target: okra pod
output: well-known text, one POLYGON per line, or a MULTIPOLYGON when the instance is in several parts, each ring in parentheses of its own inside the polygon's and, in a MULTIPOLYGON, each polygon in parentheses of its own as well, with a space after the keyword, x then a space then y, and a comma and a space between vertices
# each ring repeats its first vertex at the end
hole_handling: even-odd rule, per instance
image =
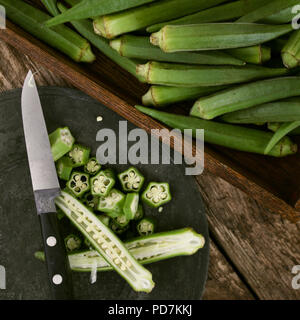
POLYGON ((49 133, 49 138, 51 147, 51 151, 53 156, 54 161, 56 161, 61 158, 71 150, 75 141, 75 140, 70 131, 68 127, 63 127, 65 128, 59 128, 50 134, 49 133))
MULTIPOLYGON (((280 127, 282 123, 268 123, 268 129, 271 131, 276 132, 280 127)), ((299 127, 295 129, 288 134, 292 136, 296 136, 300 135, 300 129, 299 127)))
POLYGON ((77 167, 84 166, 89 160, 90 153, 91 149, 87 147, 83 146, 79 144, 74 144, 72 148, 68 153, 68 157, 72 160, 73 166, 73 167, 77 167))
POLYGON ((291 25, 270 25, 247 23, 209 23, 207 24, 184 25, 180 26, 173 25, 164 27, 158 32, 152 34, 150 39, 152 44, 160 47, 165 52, 191 51, 212 50, 239 48, 248 47, 264 43, 292 31, 293 30, 291 25))
POLYGON ((166 183, 150 182, 145 190, 142 195, 141 199, 148 205, 153 208, 157 208, 171 201, 172 198, 169 185, 170 184, 166 183))
POLYGON ((127 218, 125 214, 122 214, 120 215, 114 219, 114 221, 119 227, 123 229, 124 228, 128 226, 130 222, 130 219, 127 218))
POLYGON ((139 221, 136 227, 139 235, 142 236, 148 236, 154 234, 154 231, 155 233, 157 223, 156 222, 153 218, 147 217, 148 218, 143 218, 143 219, 139 221))
POLYGON ((165 53, 159 48, 151 44, 149 37, 136 36, 132 35, 124 35, 119 38, 115 39, 110 42, 110 46, 117 51, 120 55, 125 57, 151 61, 151 60, 155 61, 170 62, 191 64, 210 65, 244 65, 245 62, 224 52, 217 52, 213 51, 209 52, 197 53, 191 52, 165 53))
POLYGON ((142 97, 142 101, 145 106, 154 106, 159 108, 167 106, 171 104, 190 100, 194 100, 199 98, 224 89, 227 87, 225 86, 203 87, 182 87, 160 86, 151 86, 147 93, 142 97))
MULTIPOLYGON (((158 233, 149 236, 139 237, 129 241, 125 241, 124 245, 134 257, 138 261, 142 264, 148 264, 180 256, 189 256, 194 254, 199 250, 203 248, 205 244, 205 240, 203 236, 188 228, 166 232, 158 233)), ((97 264, 97 271, 110 271, 114 269, 99 255, 97 251, 83 251, 85 252, 69 254, 68 257, 71 270, 79 272, 90 272, 94 265, 97 264)), ((41 261, 45 261, 45 256, 43 252, 36 252, 35 257, 41 261)))
POLYGON ((56 16, 60 14, 60 13, 57 7, 57 0, 41 0, 41 1, 45 7, 52 16, 56 16))
POLYGON ((265 46, 259 45, 255 45, 257 46, 253 46, 245 48, 228 49, 226 52, 232 55, 232 56, 248 63, 255 64, 262 64, 270 60, 271 58, 271 49, 265 46))
POLYGON ((300 65, 300 31, 298 30, 299 31, 294 31, 285 45, 282 50, 282 58, 284 65, 288 68, 294 68, 300 65))
POLYGON ((272 24, 283 24, 292 21, 295 16, 295 13, 293 13, 293 6, 286 8, 265 18, 264 17, 262 21, 263 23, 272 24))
POLYGON ((68 189, 72 191, 72 192, 76 197, 80 197, 85 193, 90 190, 90 188, 89 175, 84 173, 78 172, 73 172, 69 180, 66 185, 68 189))
POLYGON ((116 217, 120 215, 120 213, 123 214, 123 208, 126 196, 119 190, 113 188, 106 196, 101 196, 99 200, 98 210, 105 213, 114 213, 114 216, 110 215, 108 216, 112 217, 116 217))
POLYGON ((122 186, 123 191, 128 192, 139 192, 141 189, 143 185, 145 179, 143 175, 140 173, 138 169, 134 167, 130 167, 129 169, 117 175, 122 186))
POLYGON ((159 30, 166 25, 186 25, 203 23, 222 22, 228 21, 239 18, 243 16, 249 12, 261 7, 265 4, 269 3, 274 0, 239 0, 217 6, 204 10, 198 12, 181 18, 153 25, 147 28, 147 31, 151 33, 159 30))
POLYGON ((106 169, 101 171, 95 176, 91 178, 91 193, 95 196, 100 196, 104 197, 108 195, 111 190, 114 186, 116 181, 114 172, 110 169, 106 169))
POLYGON ((89 42, 71 29, 63 25, 51 28, 45 27, 44 22, 50 18, 50 16, 44 12, 36 8, 21 0, 0 0, 0 4, 5 6, 6 14, 9 19, 34 36, 67 55, 77 62, 92 62, 96 59, 92 51, 89 42))
POLYGON ((112 0, 89 0, 85 1, 75 1, 76 5, 58 16, 47 21, 46 25, 50 27, 67 22, 75 20, 80 20, 88 18, 92 18, 126 10, 135 7, 145 4, 153 2, 158 0, 112 0))
POLYGON ((125 203, 124 201, 123 211, 125 215, 125 216, 128 221, 133 220, 138 210, 139 200, 139 194, 137 193, 128 193, 126 196, 125 203))
MULTIPOLYGON (((272 133, 245 127, 238 126, 210 121, 200 119, 193 117, 184 116, 163 112, 153 109, 140 106, 136 106, 137 109, 172 128, 176 128, 182 130, 188 129, 192 130, 193 137, 196 137, 196 129, 205 129, 205 142, 206 142, 241 151, 250 152, 260 154, 264 154, 265 148, 272 137, 272 133)), ((286 137, 275 146, 268 155, 276 157, 282 157, 297 153, 297 144, 294 144, 290 139, 286 137)))
POLYGON ((290 11, 290 15, 288 15, 289 20, 282 23, 286 23, 290 22, 293 17, 292 13, 291 11, 293 6, 299 4, 299 0, 274 0, 270 3, 268 3, 261 7, 257 9, 250 12, 239 19, 236 21, 239 23, 251 23, 259 21, 270 18, 272 20, 271 21, 277 18, 278 20, 278 14, 281 20, 282 20, 281 14, 282 15, 286 16, 286 9, 290 11))
MULTIPOLYGON (((140 62, 135 60, 120 56, 115 50, 110 47, 109 41, 95 34, 93 29, 93 25, 91 21, 87 20, 80 20, 78 21, 71 21, 71 23, 76 30, 84 37, 87 39, 98 49, 106 56, 128 72, 138 78, 136 74, 136 67, 140 62)), ((58 7, 60 11, 64 12, 67 8, 60 3, 58 3, 58 7)), ((72 5, 75 0, 66 0, 66 2, 72 5)), ((138 79, 141 80, 143 79, 138 79)))
POLYGON ((203 0, 162 0, 153 3, 110 15, 103 15, 94 20, 94 29, 96 33, 106 38, 111 39, 119 35, 130 32, 142 29, 150 25, 164 21, 170 20, 176 18, 202 10, 224 2, 229 0, 209 0, 211 1, 203 0))
POLYGON ((266 148, 264 153, 267 154, 270 152, 275 145, 291 132, 296 129, 300 127, 300 121, 295 121, 293 122, 283 123, 279 128, 274 134, 272 138, 270 140, 266 148))
POLYGON ((243 67, 237 66, 202 66, 194 65, 172 64, 153 62, 148 62, 146 65, 137 65, 137 74, 144 79, 145 82, 152 84, 170 86, 187 87, 214 86, 235 84, 248 81, 285 75, 289 71, 285 68, 268 68, 257 66, 247 66, 243 67))
POLYGON ((90 174, 92 176, 96 175, 100 170, 101 169, 101 165, 95 157, 93 157, 88 160, 89 161, 85 164, 84 168, 84 172, 90 174))
POLYGON ((195 102, 190 114, 192 116, 199 117, 209 120, 227 113, 249 108, 262 104, 288 98, 298 96, 300 95, 300 77, 285 77, 283 78, 278 78, 259 81, 243 85, 216 93, 210 96, 201 98, 195 102))
POLYGON ((71 173, 73 169, 73 164, 72 160, 68 157, 67 158, 66 156, 61 158, 57 161, 56 166, 58 176, 61 180, 65 180, 67 181, 70 179, 71 173))
POLYGON ((273 102, 268 103, 260 105, 246 109, 233 112, 227 114, 221 117, 222 120, 229 123, 252 124, 256 123, 277 122, 283 122, 300 121, 300 98, 293 98, 295 99, 284 100, 273 102))
POLYGON ((107 227, 89 210, 75 198, 64 192, 61 192, 61 195, 55 199, 55 203, 59 207, 78 229, 88 240, 95 249, 107 262, 114 269, 131 285, 133 289, 137 291, 150 292, 154 286, 151 273, 138 263, 128 251, 120 240, 114 234, 111 230, 107 227))

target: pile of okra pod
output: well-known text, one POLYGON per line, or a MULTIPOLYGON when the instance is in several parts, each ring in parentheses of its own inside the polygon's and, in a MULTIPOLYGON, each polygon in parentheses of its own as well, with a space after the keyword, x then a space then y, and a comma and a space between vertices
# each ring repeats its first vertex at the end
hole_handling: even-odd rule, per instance
POLYGON ((116 0, 66 0, 62 3, 55 0, 41 0, 49 14, 37 9, 21 0, 0 0, 0 4, 5 5, 8 18, 35 36, 68 55, 77 62, 93 62, 95 58, 90 43, 141 81, 151 85, 148 92, 142 97, 143 106, 137 106, 138 110, 158 120, 172 128, 191 129, 195 135, 197 129, 205 129, 205 142, 243 151, 281 157, 297 153, 297 145, 287 136, 300 134, 300 79, 298 67, 300 63, 300 31, 295 29, 297 25, 293 8, 300 3, 299 0, 116 0), (157 110, 187 101, 191 104, 190 116, 183 116, 157 110))

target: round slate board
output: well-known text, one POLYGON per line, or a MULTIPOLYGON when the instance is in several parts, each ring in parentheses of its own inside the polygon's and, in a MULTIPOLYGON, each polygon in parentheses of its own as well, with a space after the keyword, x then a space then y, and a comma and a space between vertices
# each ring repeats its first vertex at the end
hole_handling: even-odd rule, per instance
MULTIPOLYGON (((24 141, 20 101, 21 90, 13 90, 0 95, 0 163, 1 167, 0 184, 0 264, 6 268, 7 290, 0 290, 0 300, 7 299, 50 299, 47 274, 45 265, 34 258, 33 253, 42 249, 42 242, 39 223, 36 213, 24 141)), ((75 297, 81 299, 200 299, 203 293, 207 274, 209 254, 209 239, 208 230, 203 203, 194 178, 184 174, 184 165, 145 165, 137 166, 145 176, 148 181, 169 181, 173 197, 172 202, 165 206, 162 213, 152 209, 145 208, 146 215, 158 217, 158 231, 164 231, 187 227, 192 227, 198 232, 203 234, 206 240, 206 246, 196 254, 190 257, 182 257, 160 262, 147 266, 152 273, 156 286, 152 293, 148 295, 134 292, 125 281, 114 272, 98 273, 98 281, 92 286, 89 281, 90 273, 73 273, 75 297)), ((120 116, 78 90, 50 87, 39 88, 40 96, 49 133, 60 126, 69 126, 77 141, 91 147, 94 153, 99 145, 96 141, 96 132, 102 128, 111 128, 118 133, 119 127, 119 121, 125 121, 120 116), (100 115, 104 118, 102 122, 97 122, 96 118, 100 115)), ((129 166, 115 165, 115 169, 119 172, 129 166)), ((135 128, 132 124, 128 123, 128 130, 135 128)))

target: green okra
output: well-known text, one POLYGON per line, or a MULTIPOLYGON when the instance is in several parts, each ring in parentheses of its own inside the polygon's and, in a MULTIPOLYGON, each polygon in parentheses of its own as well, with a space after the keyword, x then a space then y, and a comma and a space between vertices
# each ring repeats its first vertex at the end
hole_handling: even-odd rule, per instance
POLYGON ((142 101, 145 106, 154 106, 158 108, 166 107, 171 104, 190 100, 194 100, 199 98, 224 89, 227 87, 225 86, 201 87, 182 87, 160 86, 154 86, 156 85, 150 87, 147 93, 142 97, 142 101))
POLYGON ((154 182, 150 182, 147 187, 144 191, 141 198, 146 204, 153 208, 157 208, 171 201, 172 198, 170 190, 169 184, 164 182, 162 183, 154 182))
POLYGON ((70 131, 68 127, 63 127, 65 128, 59 128, 50 134, 49 133, 49 138, 51 147, 51 151, 53 156, 54 161, 56 161, 61 158, 71 150, 74 144, 75 140, 70 131))
POLYGON ((125 216, 128 221, 133 220, 138 210, 139 200, 139 194, 137 193, 128 193, 126 196, 125 203, 124 201, 123 211, 125 215, 125 216))
POLYGON ((226 52, 239 59, 248 63, 255 64, 262 64, 270 60, 271 60, 271 49, 268 47, 260 45, 255 45, 257 46, 253 46, 244 48, 228 49, 226 52))
POLYGON ((82 240, 77 236, 73 234, 69 234, 64 240, 65 244, 65 246, 68 252, 70 252, 75 251, 80 249, 82 242, 82 240))
POLYGON ((196 101, 190 113, 191 116, 198 117, 209 120, 227 113, 249 108, 262 104, 292 97, 299 96, 300 94, 300 77, 285 77, 281 78, 277 78, 259 81, 224 90, 207 97, 203 97, 196 101))
POLYGON ((78 172, 73 172, 69 180, 66 185, 69 190, 77 197, 80 197, 85 193, 90 190, 90 188, 89 175, 84 173, 78 172))
POLYGON ((276 122, 285 122, 300 121, 300 97, 292 99, 277 101, 264 104, 242 110, 237 111, 226 114, 220 118, 227 123, 253 124, 257 123, 276 122))
POLYGON ((79 144, 74 144, 72 148, 68 153, 68 157, 72 160, 73 166, 73 167, 77 167, 84 166, 89 160, 90 153, 91 149, 87 147, 83 146, 79 144))
POLYGON ((150 25, 164 21, 170 20, 176 18, 199 11, 227 1, 229 0, 209 0, 211 1, 203 0, 162 0, 153 3, 110 15, 103 15, 94 20, 94 29, 96 33, 106 38, 111 39, 119 35, 130 32, 142 29, 150 25))
POLYGON ((110 229, 116 234, 121 236, 122 235, 127 231, 129 230, 129 224, 126 224, 124 227, 120 226, 120 224, 116 222, 115 218, 114 220, 111 221, 110 225, 110 229))
MULTIPOLYGON (((176 128, 182 130, 188 129, 192 130, 193 137, 197 138, 196 131, 198 129, 205 129, 205 142, 222 146, 241 151, 260 154, 264 154, 265 148, 272 137, 272 133, 245 127, 204 120, 198 118, 167 113, 153 109, 140 106, 136 106, 137 109, 172 128, 176 128)), ((286 137, 275 146, 268 155, 276 157, 282 157, 294 154, 297 152, 297 144, 293 143, 290 139, 286 137)))
POLYGON ((285 45, 282 50, 282 58, 284 65, 288 68, 294 68, 300 65, 300 30, 297 30, 292 33, 289 39, 285 45))
POLYGON ((300 127, 300 121, 296 121, 292 122, 289 122, 281 124, 281 125, 277 131, 276 131, 266 147, 264 153, 267 154, 271 151, 274 146, 286 136, 291 132, 296 129, 300 127))
POLYGON ((138 169, 134 167, 130 167, 130 168, 124 171, 117 175, 122 186, 123 191, 128 192, 139 192, 141 189, 143 185, 145 179, 138 169))
MULTIPOLYGON (((276 132, 280 127, 282 123, 268 123, 268 129, 271 131, 276 132)), ((295 129, 288 134, 292 136, 296 136, 300 135, 300 129, 299 127, 295 129)))
POLYGON ((248 47, 264 43, 280 36, 288 33, 293 30, 291 25, 271 25, 248 23, 207 23, 209 24, 179 25, 164 26, 160 31, 152 34, 150 39, 152 44, 160 47, 165 52, 191 51, 214 50, 248 47))
POLYGON ((217 6, 204 10, 198 12, 191 15, 185 16, 181 18, 169 21, 166 21, 162 23, 156 24, 147 28, 147 31, 151 33, 159 30, 166 25, 186 25, 204 23, 221 22, 228 21, 239 18, 243 16, 249 12, 261 7, 265 4, 272 2, 274 0, 239 0, 217 6))
POLYGON ((88 0, 84 1, 76 1, 73 3, 77 4, 72 8, 54 18, 53 18, 46 22, 47 27, 53 26, 67 22, 75 20, 80 20, 88 18, 92 18, 109 14, 116 12, 123 11, 134 7, 153 2, 158 0, 112 0, 88 0))
POLYGON ((93 157, 88 160, 89 161, 85 164, 84 168, 84 172, 90 174, 92 176, 96 175, 101 169, 101 165, 95 157, 93 157))
POLYGON ((89 192, 84 194, 82 200, 81 200, 83 204, 87 207, 93 209, 91 210, 95 210, 97 207, 99 203, 99 197, 92 195, 91 192, 89 192))
POLYGON ((99 204, 97 209, 102 212, 104 212, 112 218, 116 217, 123 213, 123 208, 126 196, 119 190, 112 188, 110 191, 107 196, 101 196, 99 200, 99 204), (112 213, 114 215, 109 215, 112 213))
POLYGON ((60 13, 57 7, 57 0, 41 0, 41 1, 45 7, 52 16, 56 16, 60 14, 60 13))
POLYGON ((124 245, 114 233, 97 218, 94 214, 75 198, 68 194, 62 191, 60 196, 55 199, 56 204, 65 214, 94 248, 107 262, 114 269, 128 282, 135 291, 151 292, 155 284, 152 280, 152 274, 139 263, 135 259, 128 251, 124 245))
POLYGON ((114 219, 114 221, 120 228, 124 228, 128 226, 130 222, 130 219, 127 218, 125 214, 122 214, 120 215, 114 219))
POLYGON ((282 24, 286 23, 291 22, 296 15, 294 14, 292 10, 294 6, 292 6, 286 8, 265 18, 264 17, 262 21, 263 23, 272 24, 282 24))
POLYGON ((106 226, 109 227, 110 223, 110 217, 109 217, 106 215, 102 214, 102 215, 97 216, 100 221, 106 226))
POLYGON ((150 84, 169 86, 187 87, 212 86, 217 86, 241 83, 259 79, 268 78, 289 74, 287 68, 269 68, 258 66, 247 66, 243 67, 237 66, 203 66, 193 65, 173 64, 161 63, 152 61, 146 64, 137 66, 137 74, 144 79, 144 81, 150 84))
POLYGON ((154 61, 171 62, 191 64, 210 65, 239 65, 241 66, 245 64, 245 62, 241 60, 226 53, 218 51, 205 52, 201 53, 188 52, 168 53, 163 52, 161 49, 151 44, 149 37, 138 36, 132 35, 124 35, 120 37, 111 41, 110 46, 117 51, 120 55, 128 58, 132 58, 150 61, 152 60, 154 61))
POLYGON ((116 181, 114 172, 110 169, 106 169, 101 171, 95 176, 91 178, 91 191, 92 195, 96 196, 100 196, 104 197, 108 195, 111 190, 114 186, 116 181))
POLYGON ((58 177, 62 180, 66 180, 67 182, 70 178, 71 173, 73 169, 73 163, 71 159, 65 156, 61 158, 56 162, 56 166, 58 177))
POLYGON ((269 22, 275 19, 276 22, 276 17, 278 20, 278 16, 279 14, 279 19, 282 20, 282 13, 284 17, 285 15, 286 17, 286 10, 290 10, 290 15, 288 15, 289 20, 287 21, 283 21, 283 23, 287 23, 291 21, 293 17, 291 10, 293 6, 299 4, 299 0, 274 0, 270 3, 268 3, 261 7, 257 9, 250 12, 239 19, 236 21, 239 23, 251 23, 259 21, 270 18, 269 22))
POLYGON ((154 234, 155 230, 156 232, 156 227, 157 223, 156 222, 153 218, 147 217, 148 218, 144 218, 139 221, 136 227, 137 231, 140 236, 148 236, 154 234))
MULTIPOLYGON (((136 68, 140 61, 138 61, 124 57, 120 56, 115 50, 110 47, 108 40, 95 34, 93 28, 93 23, 88 20, 80 20, 78 21, 71 21, 71 23, 76 30, 84 37, 87 39, 98 49, 106 56, 128 72, 135 76, 135 77, 140 78, 136 74, 136 68)), ((58 3, 58 7, 60 11, 64 12, 67 8, 60 3, 58 3)), ((66 2, 70 4, 74 4, 74 0, 66 0, 66 2)), ((143 79, 138 79, 141 80, 143 79)))
MULTIPOLYGON (((176 257, 181 256, 189 256, 194 254, 199 250, 203 248, 205 244, 205 240, 203 236, 188 228, 166 232, 158 233, 148 236, 140 237, 124 242, 125 247, 126 247, 136 260, 143 264, 148 264, 176 257)), ((71 270, 79 272, 90 272, 96 263, 97 266, 97 271, 111 271, 113 269, 97 251, 89 251, 91 250, 78 253, 69 254, 68 257, 71 270)), ((44 252, 36 252, 35 257, 41 261, 45 261, 45 257, 44 252)))
POLYGON ((44 22, 50 18, 50 16, 44 12, 36 8, 21 0, 0 0, 0 5, 4 5, 6 10, 6 15, 9 19, 34 36, 67 55, 75 61, 78 62, 93 62, 95 58, 90 46, 89 42, 71 29, 63 25, 51 28, 45 27, 44 22))
POLYGON ((135 215, 134 220, 138 221, 142 219, 144 216, 144 210, 142 204, 139 204, 138 207, 138 209, 135 215))

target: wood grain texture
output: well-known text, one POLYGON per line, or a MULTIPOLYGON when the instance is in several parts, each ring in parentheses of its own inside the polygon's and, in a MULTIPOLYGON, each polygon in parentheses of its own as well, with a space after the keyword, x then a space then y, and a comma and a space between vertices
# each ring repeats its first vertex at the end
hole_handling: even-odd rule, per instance
POLYGON ((300 228, 299 224, 293 224, 286 220, 283 220, 279 215, 273 214, 262 207, 255 201, 223 180, 212 176, 207 173, 197 178, 200 187, 200 191, 207 205, 207 212, 211 235, 219 247, 221 246, 227 259, 233 264, 238 271, 240 275, 260 299, 300 299, 300 290, 293 290, 291 283, 293 276, 291 272, 294 265, 300 264, 300 241, 299 234, 300 228))
MULTIPOLYGON (((78 88, 101 102, 134 124, 149 132, 153 129, 161 129, 165 127, 137 111, 132 105, 140 102, 140 97, 146 91, 146 86, 141 84, 132 76, 122 70, 96 50, 97 62, 89 66, 77 64, 29 35, 8 21, 6 30, 0 31, 0 37, 32 58, 64 78, 78 88)), ((300 188, 298 182, 300 178, 300 152, 295 156, 284 159, 271 159, 266 157, 234 151, 218 147, 206 146, 205 152, 206 170, 224 179, 265 204, 270 209, 276 206, 277 212, 295 222, 300 219, 300 212, 295 210, 300 194, 300 188)))
MULTIPOLYGON (((66 86, 71 87, 70 83, 65 81, 60 77, 56 75, 39 64, 34 63, 29 57, 21 53, 4 42, 0 40, 0 52, 3 59, 0 60, 0 90, 5 91, 11 89, 22 87, 24 80, 29 68, 36 71, 35 78, 38 85, 66 86)), ((217 300, 218 299, 253 299, 253 296, 213 242, 211 242, 210 264, 207 285, 204 298, 217 300)))

